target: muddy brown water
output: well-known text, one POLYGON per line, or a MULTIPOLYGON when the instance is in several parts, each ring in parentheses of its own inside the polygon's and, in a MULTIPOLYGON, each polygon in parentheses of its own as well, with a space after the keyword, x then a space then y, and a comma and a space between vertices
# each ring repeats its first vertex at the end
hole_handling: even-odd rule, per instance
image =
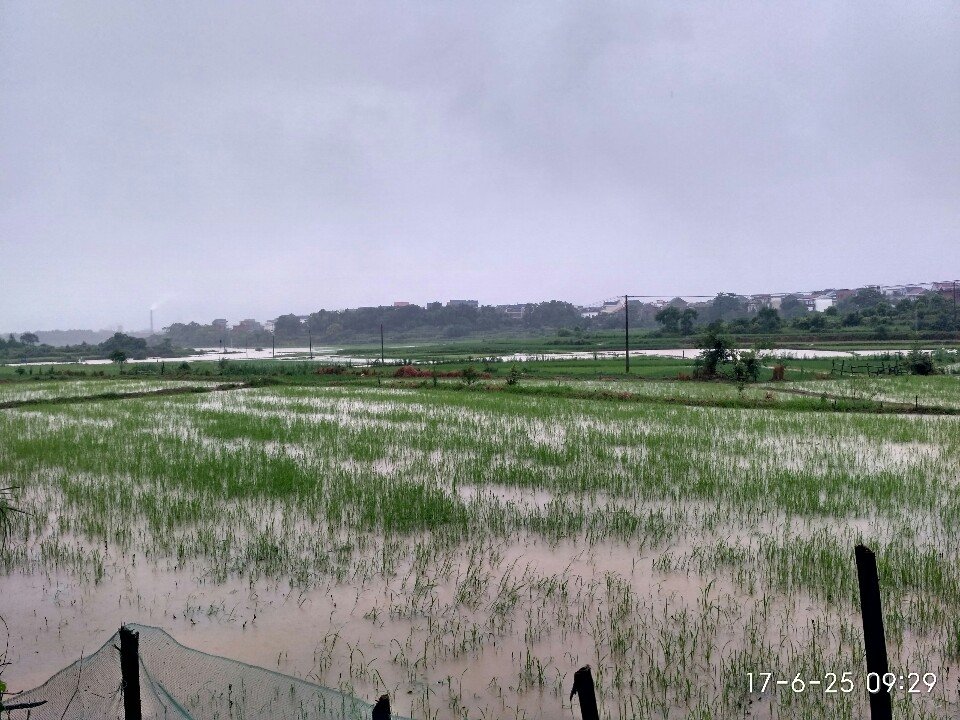
MULTIPOLYGON (((98 647, 123 623, 135 622, 162 627, 184 645, 345 690, 372 701, 386 689, 395 700, 396 711, 418 718, 440 709, 439 718, 465 707, 491 716, 550 717, 570 706, 567 694, 574 670, 587 662, 612 674, 617 663, 638 668, 663 662, 668 649, 651 644, 659 631, 679 617, 702 617, 701 605, 715 607, 719 624, 709 641, 719 649, 743 642, 741 625, 757 612, 756 598, 739 591, 725 576, 702 576, 692 571, 661 573, 652 568, 658 552, 637 550, 621 544, 546 543, 530 535, 507 542, 468 545, 446 552, 447 565, 435 574, 419 574, 410 562, 403 562, 395 576, 370 575, 301 592, 282 582, 232 578, 218 585, 199 572, 173 572, 156 563, 118 557, 101 584, 79 581, 65 574, 11 574, 0 578, 0 611, 10 627, 9 666, 4 677, 13 690, 39 685, 57 670, 98 647), (613 658, 596 620, 599 611, 610 614, 610 587, 627 587, 653 632, 650 646, 629 648, 627 657, 613 658), (477 569, 483 586, 474 603, 457 595, 471 569, 477 569), (493 608, 514 590, 518 599, 501 614, 493 608), (544 668, 533 672, 533 681, 522 672, 530 657, 544 668), (545 587, 563 588, 550 597, 545 587)), ((772 618, 762 629, 767 642, 804 643, 809 623, 831 616, 827 609, 799 592, 773 602, 772 618)), ((706 662, 696 683, 718 687, 719 665, 706 662)), ((753 706, 761 717, 772 709, 768 697, 753 706)), ((669 549, 680 554, 695 547, 684 541, 669 549)), ((617 699, 608 693, 604 699, 612 711, 617 699)))

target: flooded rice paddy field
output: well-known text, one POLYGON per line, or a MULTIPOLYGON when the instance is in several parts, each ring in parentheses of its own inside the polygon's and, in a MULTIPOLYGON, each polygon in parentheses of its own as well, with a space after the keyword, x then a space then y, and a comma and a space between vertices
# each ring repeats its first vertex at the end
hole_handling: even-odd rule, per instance
POLYGON ((592 664, 604 717, 719 718, 846 718, 866 715, 862 638, 852 546, 862 541, 877 551, 892 670, 939 674, 932 693, 893 695, 898 717, 945 718, 957 715, 960 648, 960 417, 733 409, 437 389, 288 387, 9 408, 0 412, 0 486, 21 485, 15 502, 30 514, 15 518, 0 556, 0 611, 12 635, 5 679, 12 689, 30 688, 105 640, 122 621, 162 626, 182 643, 352 692, 369 700, 389 691, 396 711, 416 718, 541 718, 571 712, 568 696, 575 669, 592 664), (747 673, 771 672, 788 679, 851 671, 858 680, 856 693, 749 693, 747 673))
POLYGON ((118 379, 100 380, 96 379, 86 380, 39 380, 24 382, 0 382, 0 404, 28 401, 84 397, 108 393, 133 393, 150 392, 175 388, 202 387, 211 384, 202 380, 164 380, 118 379))
POLYGON ((536 379, 524 381, 524 387, 538 387, 546 389, 558 387, 574 390, 586 390, 620 394, 634 398, 678 402, 707 403, 739 400, 784 402, 798 397, 791 390, 808 387, 806 383, 780 383, 775 386, 762 384, 748 384, 741 388, 729 382, 702 382, 669 380, 625 379, 582 380, 560 378, 556 379, 536 379))
POLYGON ((874 377, 847 377, 811 382, 795 382, 783 383, 786 389, 795 388, 839 395, 847 397, 879 401, 912 404, 916 402, 929 406, 955 408, 960 407, 960 374, 949 375, 874 377))
POLYGON ((775 382, 747 383, 742 388, 731 382, 706 382, 644 379, 640 378, 588 380, 567 378, 524 380, 527 387, 582 389, 621 394, 634 398, 696 404, 722 403, 726 401, 744 401, 764 404, 774 407, 810 405, 810 401, 800 402, 802 397, 826 400, 840 399, 856 401, 863 407, 891 405, 886 409, 897 409, 902 405, 906 411, 918 405, 921 410, 960 410, 960 375, 952 375, 824 378, 775 382))

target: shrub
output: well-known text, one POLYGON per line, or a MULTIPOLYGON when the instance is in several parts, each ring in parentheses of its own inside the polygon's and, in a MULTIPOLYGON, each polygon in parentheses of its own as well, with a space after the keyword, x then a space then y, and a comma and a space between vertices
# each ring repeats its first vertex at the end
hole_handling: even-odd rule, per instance
POLYGON ((701 352, 696 361, 696 367, 695 375, 704 378, 714 378, 718 373, 719 367, 735 359, 735 353, 730 338, 722 334, 716 328, 710 328, 700 339, 701 352))
POLYGON ((754 351, 742 351, 737 357, 733 368, 735 380, 743 382, 757 382, 760 370, 760 362, 758 357, 754 351))
POLYGON ((936 373, 936 366, 932 355, 924 352, 917 348, 913 348, 907 356, 907 365, 910 373, 914 375, 931 375, 936 373))

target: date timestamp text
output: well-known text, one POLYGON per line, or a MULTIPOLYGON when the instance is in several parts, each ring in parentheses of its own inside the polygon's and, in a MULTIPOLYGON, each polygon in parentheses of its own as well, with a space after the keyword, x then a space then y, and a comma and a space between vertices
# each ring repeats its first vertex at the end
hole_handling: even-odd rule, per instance
POLYGON ((932 672, 921 673, 913 672, 901 675, 889 672, 884 674, 868 673, 858 679, 856 674, 850 671, 841 673, 827 672, 822 677, 806 678, 800 673, 791 678, 777 678, 773 672, 747 673, 749 692, 765 693, 771 691, 788 689, 795 693, 818 691, 826 694, 837 693, 852 693, 862 686, 870 693, 897 691, 916 694, 932 692, 937 683, 937 674, 932 672))

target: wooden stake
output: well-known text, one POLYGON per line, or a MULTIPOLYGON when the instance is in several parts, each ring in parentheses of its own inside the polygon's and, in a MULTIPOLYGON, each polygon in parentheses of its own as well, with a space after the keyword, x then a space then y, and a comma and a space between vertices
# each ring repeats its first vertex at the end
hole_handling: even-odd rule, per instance
POLYGON ((575 672, 573 686, 571 690, 570 699, 572 701, 574 694, 578 696, 580 704, 582 720, 599 720, 599 715, 595 692, 595 687, 590 665, 586 665, 575 672))
POLYGON ((864 633, 864 643, 868 675, 875 674, 880 678, 879 691, 869 695, 872 720, 892 720, 891 698, 887 686, 882 683, 882 678, 889 670, 886 648, 877 567, 875 554, 865 546, 857 544, 855 551, 864 633))
POLYGON ((389 698, 387 694, 382 694, 378 700, 372 711, 372 720, 390 720, 391 712, 389 698))
POLYGON ((138 633, 124 626, 119 629, 120 641, 120 658, 125 720, 142 720, 139 671, 139 656, 138 652, 139 638, 138 633))

